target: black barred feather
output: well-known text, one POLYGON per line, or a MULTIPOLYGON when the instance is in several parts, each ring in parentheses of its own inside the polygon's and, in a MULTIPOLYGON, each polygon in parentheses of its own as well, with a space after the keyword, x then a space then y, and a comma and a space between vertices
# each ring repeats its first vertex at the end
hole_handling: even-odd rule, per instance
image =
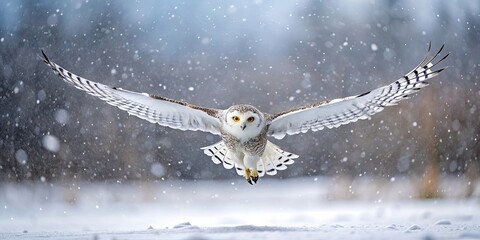
POLYGON ((294 109, 270 116, 267 120, 270 124, 267 134, 281 140, 286 134, 290 135, 307 132, 308 130, 317 131, 327 128, 333 128, 363 119, 367 119, 371 116, 383 110, 385 107, 395 105, 401 100, 408 99, 410 95, 418 91, 422 88, 429 85, 427 80, 436 76, 446 68, 432 69, 447 58, 449 53, 437 60, 444 48, 444 44, 433 57, 429 57, 431 44, 429 44, 427 56, 422 61, 419 65, 404 76, 391 84, 362 94, 341 99, 335 99, 330 101, 322 102, 294 109))
POLYGON ((207 155, 211 157, 212 161, 216 164, 221 164, 221 162, 225 169, 231 169, 236 166, 235 162, 233 160, 233 156, 231 152, 228 149, 223 141, 221 141, 217 143, 206 147, 200 148, 205 151, 203 152, 207 155))
MULTIPOLYGON (((314 104, 293 109, 273 115, 266 114, 266 125, 263 118, 264 114, 258 113, 262 118, 264 126, 257 125, 263 133, 248 139, 243 146, 238 148, 235 141, 239 141, 245 134, 239 134, 226 139, 226 143, 222 141, 203 148, 205 154, 209 156, 215 164, 221 164, 227 169, 234 168, 239 175, 244 176, 245 172, 244 159, 236 158, 244 155, 246 151, 250 153, 254 152, 259 159, 254 170, 258 170, 258 176, 274 175, 279 171, 284 170, 299 156, 285 151, 267 140, 265 134, 280 139, 286 135, 290 135, 307 132, 308 130, 317 131, 327 128, 333 128, 363 119, 368 119, 372 115, 381 111, 386 107, 394 105, 428 85, 427 81, 442 72, 446 68, 432 69, 447 58, 448 54, 437 60, 445 46, 442 46, 438 52, 431 57, 427 55, 418 66, 401 78, 386 86, 358 95, 314 104)), ((198 130, 220 135, 225 130, 222 122, 225 117, 226 111, 192 105, 181 101, 144 93, 138 93, 97 83, 78 76, 66 70, 50 60, 42 50, 43 61, 53 69, 67 83, 131 114, 150 122, 177 129, 186 130, 198 130)), ((247 105, 234 105, 244 111, 251 111, 254 107, 247 105)), ((430 53, 431 45, 429 45, 428 53, 430 53)), ((251 183, 251 179, 246 179, 251 183)))
POLYGON ((66 70, 50 60, 42 49, 43 61, 53 69, 55 73, 62 77, 64 81, 89 94, 97 97, 111 105, 115 106, 129 113, 152 123, 158 123, 160 125, 182 130, 198 130, 220 135, 220 121, 218 117, 220 110, 196 106, 183 102, 175 100, 144 93, 140 93, 124 90, 120 88, 112 87, 95 82, 89 80, 78 76, 66 70))
MULTIPOLYGON (((269 175, 275 175, 278 171, 287 169, 287 165, 290 165, 294 163, 294 159, 298 158, 298 155, 288 152, 284 151, 274 144, 268 141, 264 152, 257 164, 257 170, 260 178, 266 174, 269 175)), ((230 169, 234 167, 238 175, 243 176, 245 175, 244 166, 237 164, 234 160, 234 155, 230 153, 226 145, 223 141, 214 144, 203 148, 202 149, 206 155, 210 156, 212 161, 216 164, 222 164, 226 169, 230 169)))

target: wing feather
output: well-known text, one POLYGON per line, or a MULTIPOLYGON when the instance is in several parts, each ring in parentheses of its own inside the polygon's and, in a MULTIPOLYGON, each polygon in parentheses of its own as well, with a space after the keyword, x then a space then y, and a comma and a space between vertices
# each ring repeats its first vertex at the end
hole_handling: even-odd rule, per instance
POLYGON ((430 51, 431 45, 429 46, 427 55, 419 65, 407 74, 393 83, 359 95, 317 103, 293 109, 273 115, 269 115, 268 122, 270 123, 268 135, 281 140, 286 134, 290 135, 307 132, 308 130, 317 131, 327 128, 334 128, 363 119, 368 119, 372 115, 382 111, 385 107, 395 105, 400 101, 407 98, 412 94, 418 91, 422 88, 428 85, 427 80, 436 76, 446 68, 435 70, 431 69, 447 58, 449 54, 447 54, 439 60, 435 60, 443 50, 444 44, 440 49, 433 57, 427 57, 430 51))
POLYGON ((72 73, 52 61, 51 62, 42 49, 43 61, 53 69, 64 81, 89 94, 97 97, 111 105, 115 106, 129 113, 147 121, 176 129, 208 132, 219 135, 220 133, 220 121, 218 118, 221 110, 192 105, 184 102, 145 93, 139 93, 105 85, 83 78, 72 73))

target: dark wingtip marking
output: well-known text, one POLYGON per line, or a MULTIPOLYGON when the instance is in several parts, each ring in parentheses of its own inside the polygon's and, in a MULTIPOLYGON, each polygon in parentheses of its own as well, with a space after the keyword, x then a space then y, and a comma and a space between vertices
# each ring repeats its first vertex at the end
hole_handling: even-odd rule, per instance
POLYGON ((435 72, 438 73, 439 73, 443 71, 449 67, 447 66, 445 67, 440 69, 435 72))
POLYGON ((43 59, 45 63, 49 63, 50 61, 47 56, 43 50, 42 48, 41 51, 41 52, 43 56, 43 59))
POLYGON ((361 97, 366 95, 370 93, 372 91, 367 91, 369 92, 366 92, 357 96, 357 97, 361 97))
POLYGON ((266 172, 272 172, 276 170, 272 168, 273 169, 270 169, 266 172))
POLYGON ((439 51, 437 52, 440 53, 442 51, 445 45, 446 44, 442 44, 442 45, 439 51))
POLYGON ((438 61, 438 63, 441 62, 447 58, 450 54, 450 52, 446 54, 443 58, 438 61))
POLYGON ((429 43, 429 44, 427 52, 430 52, 432 43, 431 42, 430 40, 429 43))
POLYGON ((282 166, 284 164, 281 163, 276 165, 277 168, 282 166))

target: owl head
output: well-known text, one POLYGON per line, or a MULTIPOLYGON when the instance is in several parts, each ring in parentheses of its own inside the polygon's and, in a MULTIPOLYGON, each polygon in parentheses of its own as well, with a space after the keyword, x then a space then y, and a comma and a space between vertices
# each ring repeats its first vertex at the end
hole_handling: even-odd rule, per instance
POLYGON ((248 105, 235 105, 226 110, 224 121, 224 129, 236 137, 242 140, 247 140, 258 135, 261 132, 265 125, 264 115, 257 109, 255 107, 248 105))

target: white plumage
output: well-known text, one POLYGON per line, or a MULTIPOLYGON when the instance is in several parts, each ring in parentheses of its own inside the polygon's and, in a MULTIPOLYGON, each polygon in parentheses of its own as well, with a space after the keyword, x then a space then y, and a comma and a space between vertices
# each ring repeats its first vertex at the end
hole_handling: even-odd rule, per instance
POLYGON ((67 82, 84 91, 103 100, 108 103, 142 119, 168 127, 176 129, 208 132, 222 137, 222 141, 203 148, 205 154, 209 156, 215 164, 222 164, 227 169, 235 168, 238 174, 245 177, 248 182, 252 184, 257 182, 258 178, 266 175, 275 175, 278 171, 286 169, 298 156, 283 150, 274 144, 267 140, 268 135, 281 140, 284 136, 307 132, 309 130, 318 131, 327 128, 333 128, 363 119, 368 119, 372 115, 381 111, 386 107, 393 105, 428 85, 427 80, 438 75, 444 68, 433 70, 435 66, 446 58, 448 54, 436 61, 444 46, 432 57, 426 57, 417 67, 401 78, 391 84, 359 95, 328 101, 315 103, 272 115, 261 112, 253 106, 247 105, 235 105, 225 110, 204 107, 193 105, 180 101, 145 93, 139 93, 108 86, 82 78, 66 70, 50 60, 42 50, 44 61, 59 75, 67 82))
MULTIPOLYGON (((432 68, 445 59, 448 54, 436 62, 433 62, 443 49, 443 45, 438 52, 431 58, 425 57, 423 61, 414 69, 404 76, 391 84, 376 89, 359 95, 318 103, 298 108, 274 115, 270 119, 271 123, 267 134, 281 140, 286 134, 290 135, 307 132, 308 130, 317 131, 325 128, 333 128, 363 119, 368 119, 372 115, 381 111, 386 107, 394 105, 401 100, 405 99, 413 93, 428 85, 427 80, 436 76, 446 68, 432 70, 432 68)), ((428 51, 430 51, 430 44, 428 51)))
POLYGON ((43 50, 44 61, 59 75, 67 82, 79 89, 99 98, 110 104, 128 112, 128 113, 151 122, 176 129, 197 131, 198 130, 208 132, 219 136, 220 122, 216 115, 219 110, 200 107, 175 100, 144 93, 139 93, 126 90, 120 88, 112 87, 80 77, 66 70, 48 59, 43 50))
MULTIPOLYGON (((267 141, 263 155, 257 163, 256 169, 260 178, 266 174, 269 175, 275 175, 278 171, 287 169, 287 165, 290 165, 294 163, 294 159, 298 158, 299 156, 282 150, 277 146, 269 141, 267 141)), ((235 163, 233 153, 229 151, 227 147, 223 141, 214 144, 203 148, 202 149, 206 155, 211 157, 212 161, 216 164, 221 164, 227 169, 231 169, 235 167, 237 174, 241 176, 245 176, 244 165, 235 163)))

